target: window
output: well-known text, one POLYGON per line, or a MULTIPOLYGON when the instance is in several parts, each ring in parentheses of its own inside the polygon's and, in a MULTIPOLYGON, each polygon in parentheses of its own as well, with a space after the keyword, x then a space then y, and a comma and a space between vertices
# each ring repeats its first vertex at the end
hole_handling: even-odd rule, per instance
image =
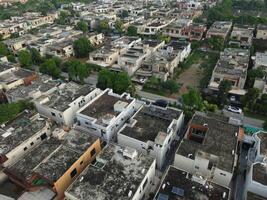
POLYGON ((220 175, 225 176, 227 175, 223 173, 219 173, 221 174, 220 175))
POLYGON ((195 166, 195 169, 199 169, 199 166, 195 166))
POLYGON ((75 176, 77 173, 76 167, 70 174, 71 178, 75 177, 75 176))
POLYGON ((30 143, 31 147, 34 143, 32 142, 30 143))
POLYGON ((22 150, 26 151, 27 149, 27 147, 23 147, 25 148, 22 150))
POLYGON ((147 178, 144 183, 142 187, 143 189, 143 191, 146 186, 148 182, 148 178, 147 178))
POLYGON ((96 153, 95 147, 93 150, 92 148, 90 155, 91 153, 91 157, 93 157, 96 153))
POLYGON ((43 140, 47 138, 47 137, 46 133, 45 133, 41 135, 41 140, 43 140))
POLYGON ((83 161, 81 161, 80 164, 81 166, 83 163, 83 161))
POLYGON ((56 114, 52 112, 51 113, 52 116, 56 116, 56 114))

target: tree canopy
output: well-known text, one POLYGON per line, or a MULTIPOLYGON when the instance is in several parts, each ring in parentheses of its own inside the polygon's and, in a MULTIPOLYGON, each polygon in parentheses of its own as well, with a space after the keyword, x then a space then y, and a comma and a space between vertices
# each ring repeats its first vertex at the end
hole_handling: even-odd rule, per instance
POLYGON ((57 63, 56 59, 51 58, 46 60, 45 60, 43 64, 41 64, 40 68, 40 72, 43 73, 50 75, 55 78, 59 78, 61 73, 61 72, 60 66, 57 65, 57 63))
POLYGON ((21 50, 20 52, 19 50, 18 56, 19 64, 20 62, 21 67, 25 68, 29 68, 30 69, 32 64, 32 60, 31 53, 27 50, 21 50))
POLYGON ((224 105, 228 102, 227 101, 228 92, 231 90, 232 84, 230 81, 226 80, 222 80, 219 85, 218 90, 219 88, 218 97, 218 98, 220 105, 224 105))
POLYGON ((69 74, 69 79, 72 80, 79 81, 83 83, 84 82, 84 78, 88 77, 90 73, 90 68, 84 64, 77 60, 72 60, 74 61, 69 61, 64 64, 67 66, 68 76, 69 74))
POLYGON ((122 72, 117 73, 115 72, 110 71, 106 69, 104 69, 99 72, 98 79, 97 87, 98 87, 101 89, 112 88, 116 94, 117 93, 122 94, 123 92, 127 92, 133 94, 133 86, 130 78, 126 73, 122 72))
POLYGON ((79 30, 80 30, 84 33, 88 32, 88 24, 84 21, 79 21, 76 26, 76 29, 79 30))
POLYGON ((137 32, 137 27, 136 27, 132 25, 130 25, 127 29, 127 35, 130 36, 137 36, 138 35, 137 32))
POLYGON ((82 37, 80 38, 75 41, 74 42, 73 46, 75 54, 76 57, 81 58, 88 57, 89 55, 89 51, 90 53, 93 49, 93 48, 89 40, 85 37, 82 37))

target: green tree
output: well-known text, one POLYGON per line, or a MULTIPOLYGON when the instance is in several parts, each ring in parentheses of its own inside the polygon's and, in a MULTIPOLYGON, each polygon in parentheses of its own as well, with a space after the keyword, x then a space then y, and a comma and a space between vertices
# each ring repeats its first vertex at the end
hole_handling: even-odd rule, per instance
POLYGON ((9 52, 5 44, 1 42, 0 43, 0 56, 7 56, 7 55, 9 52))
POLYGON ((84 64, 77 60, 72 60, 74 61, 69 61, 64 64, 67 65, 68 69, 67 71, 68 71, 69 78, 70 80, 74 80, 78 81, 78 80, 83 83, 84 82, 84 78, 88 77, 90 73, 90 68, 84 64))
POLYGON ((39 2, 39 7, 38 5, 37 11, 41 12, 42 15, 47 15, 48 11, 49 13, 50 11, 55 9, 55 6, 49 1, 43 1, 39 2))
POLYGON ((74 48, 75 56, 79 58, 82 58, 90 56, 89 55, 89 51, 90 53, 93 49, 93 48, 89 40, 85 37, 82 37, 78 39, 79 40, 74 41, 73 48, 74 48))
POLYGON ((96 29, 98 31, 96 32, 102 33, 106 33, 110 32, 110 28, 109 23, 107 19, 102 19, 104 20, 100 20, 98 25, 96 29))
POLYGON ((68 20, 69 16, 68 12, 64 11, 61 11, 59 16, 57 20, 56 21, 57 24, 64 25, 68 24, 68 20))
POLYGON ((43 59, 40 54, 38 50, 34 48, 31 48, 30 51, 31 56, 32 60, 32 63, 36 65, 38 65, 42 63, 43 61, 43 59))
POLYGON ((223 38, 216 36, 218 37, 214 36, 212 37, 205 40, 204 39, 204 43, 207 43, 212 50, 216 50, 219 51, 223 50, 224 45, 224 41, 223 38))
POLYGON ((138 35, 137 32, 137 27, 136 27, 132 25, 128 27, 127 30, 127 35, 130 36, 137 36, 138 35))
POLYGON ((121 18, 126 18, 130 15, 129 14, 127 10, 123 10, 121 14, 121 18))
POLYGON ((173 80, 168 80, 162 83, 162 87, 167 90, 170 90, 168 91, 172 94, 179 91, 180 86, 173 80))
POLYGON ((116 20, 115 25, 114 26, 116 31, 120 34, 122 34, 124 30, 124 26, 122 21, 120 20, 116 20))
POLYGON ((120 72, 122 73, 118 73, 117 76, 112 76, 115 78, 114 83, 114 84, 113 88, 116 93, 122 94, 124 92, 130 92, 128 93, 132 92, 129 90, 132 83, 130 77, 124 72, 120 72))
POLYGON ((224 80, 220 82, 218 89, 219 89, 218 94, 218 98, 220 105, 225 105, 227 102, 227 98, 229 90, 230 91, 232 87, 232 83, 231 82, 227 80, 224 80))
POLYGON ((192 117, 195 111, 203 111, 205 107, 204 108, 204 103, 200 94, 197 90, 193 89, 190 89, 188 93, 182 95, 182 100, 183 108, 185 115, 185 121, 189 121, 192 117))
POLYGON ((79 30, 80 30, 84 33, 88 32, 88 24, 84 21, 79 21, 76 26, 76 29, 79 30))
POLYGON ((265 75, 265 73, 262 68, 258 68, 256 69, 252 69, 248 70, 247 80, 247 84, 249 88, 253 87, 254 83, 256 78, 258 78, 262 79, 265 75))
POLYGON ((50 75, 55 78, 59 78, 61 73, 61 69, 58 67, 56 62, 55 59, 51 58, 46 60, 45 60, 43 64, 41 64, 40 68, 40 72, 46 74, 50 75))
POLYGON ((134 92, 134 88, 133 86, 130 78, 126 73, 122 72, 118 73, 114 72, 112 72, 106 69, 103 69, 99 72, 97 86, 98 87, 101 89, 111 88, 117 93, 122 94, 123 92, 127 92, 133 94, 134 92))
POLYGON ((256 103, 258 98, 259 98, 260 92, 257 88, 249 88, 247 93, 246 93, 242 99, 243 105, 249 109, 252 109, 256 103))
POLYGON ((30 52, 27 50, 21 50, 20 52, 19 50, 18 56, 19 64, 20 62, 21 67, 25 68, 29 68, 30 69, 32 65, 32 58, 30 52))
POLYGON ((204 109, 204 104, 202 98, 200 94, 197 90, 193 89, 190 89, 188 93, 182 95, 182 100, 183 106, 187 109, 192 110, 196 110, 203 111, 204 109))

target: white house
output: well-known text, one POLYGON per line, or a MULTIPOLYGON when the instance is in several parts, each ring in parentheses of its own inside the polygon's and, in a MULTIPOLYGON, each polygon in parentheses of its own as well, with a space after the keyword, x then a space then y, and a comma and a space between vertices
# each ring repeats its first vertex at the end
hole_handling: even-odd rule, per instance
POLYGON ((181 142, 175 155, 174 166, 175 166, 193 175, 200 176, 205 180, 209 180, 217 184, 228 188, 233 176, 233 172, 236 165, 237 153, 238 135, 242 132, 239 127, 240 126, 230 124, 227 118, 220 116, 219 117, 213 114, 195 113, 195 114, 189 124, 189 126, 184 138, 181 142))
POLYGON ((120 95, 113 93, 112 89, 105 89, 107 90, 97 92, 94 98, 82 107, 80 109, 76 114, 77 122, 81 129, 87 130, 92 133, 103 139, 108 141, 116 139, 116 133, 131 116, 135 113, 138 108, 139 104, 136 104, 136 99, 132 98, 129 94, 125 93, 120 95))
POLYGON ((178 138, 178 133, 183 125, 184 117, 183 112, 179 110, 172 108, 164 108, 151 105, 147 106, 143 104, 139 109, 128 121, 122 128, 118 133, 117 139, 119 144, 133 148, 139 151, 155 157, 157 162, 157 168, 161 169, 166 160, 166 156, 170 150, 172 144, 174 140, 178 138))

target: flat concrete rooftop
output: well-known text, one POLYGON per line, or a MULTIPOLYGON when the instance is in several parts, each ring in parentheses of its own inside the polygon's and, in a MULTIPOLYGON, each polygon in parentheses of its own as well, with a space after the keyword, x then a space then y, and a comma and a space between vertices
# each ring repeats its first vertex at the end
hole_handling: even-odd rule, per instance
POLYGON ((123 157, 122 152, 123 151, 122 147, 115 145, 111 144, 103 149, 101 153, 97 156, 97 160, 95 164, 88 166, 76 181, 71 185, 67 191, 67 193, 80 200, 116 200, 122 200, 131 199, 127 196, 131 190, 133 195, 141 183, 145 175, 154 161, 154 159, 150 157, 140 154, 136 157, 132 159, 123 157))
POLYGON ((214 155, 218 157, 218 159, 216 167, 220 169, 225 170, 232 173, 235 155, 233 154, 233 150, 235 153, 237 143, 237 136, 239 132, 239 127, 228 123, 220 119, 216 119, 214 115, 210 116, 203 113, 199 113, 194 115, 191 121, 190 125, 198 125, 203 126, 205 123, 207 130, 204 135, 204 139, 202 143, 191 140, 184 138, 181 142, 179 147, 177 151, 177 154, 187 157, 191 154, 193 158, 197 155, 203 155, 207 154, 210 155, 214 155))
POLYGON ((134 126, 133 127, 127 126, 120 132, 122 134, 144 142, 150 141, 154 141, 157 136, 159 132, 167 132, 167 129, 170 125, 173 119, 177 119, 179 118, 181 113, 180 111, 169 108, 165 109, 153 106, 149 106, 151 107, 144 107, 134 116, 134 120, 138 121, 134 124, 134 126))
POLYGON ((220 186, 210 182, 206 182, 204 185, 193 180, 193 177, 189 174, 176 168, 171 166, 167 172, 165 177, 155 198, 157 200, 165 199, 172 200, 227 200, 229 197, 229 189, 220 186))

